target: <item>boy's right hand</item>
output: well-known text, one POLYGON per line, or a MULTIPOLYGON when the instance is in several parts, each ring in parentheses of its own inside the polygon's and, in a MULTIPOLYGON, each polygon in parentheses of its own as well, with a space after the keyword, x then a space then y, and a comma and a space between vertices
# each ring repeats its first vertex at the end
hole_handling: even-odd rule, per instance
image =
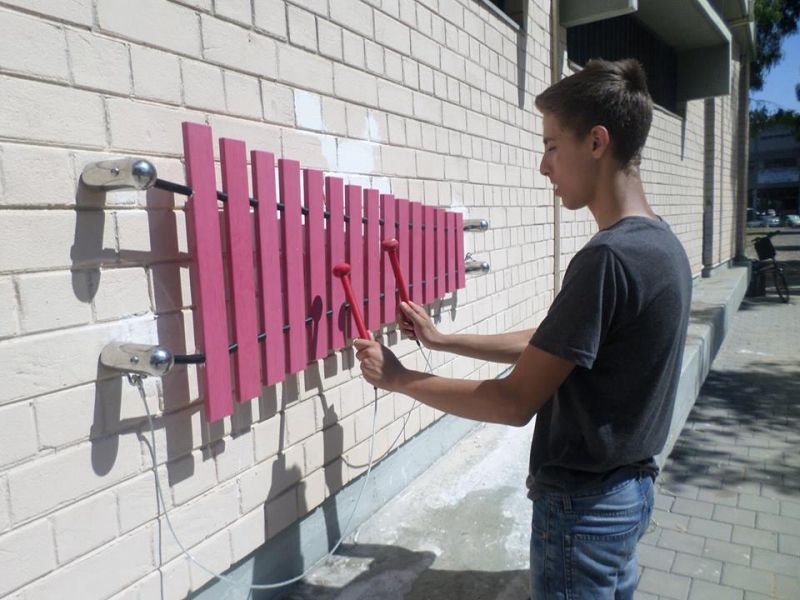
POLYGON ((443 336, 436 328, 424 307, 412 302, 400 302, 399 307, 400 314, 399 325, 401 330, 404 334, 412 339, 417 340, 427 348, 433 348, 441 343, 443 336))

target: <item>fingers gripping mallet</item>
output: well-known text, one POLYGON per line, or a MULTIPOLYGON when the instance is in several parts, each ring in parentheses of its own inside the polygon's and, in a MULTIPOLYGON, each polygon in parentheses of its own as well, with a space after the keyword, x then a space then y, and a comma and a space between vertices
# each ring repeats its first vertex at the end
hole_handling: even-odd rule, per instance
POLYGON ((394 274, 396 281, 398 285, 400 298, 402 302, 409 303, 410 299, 399 261, 399 242, 395 239, 382 241, 382 248, 388 255, 394 274))
POLYGON ((347 263, 339 263, 333 267, 332 271, 334 275, 341 280, 345 295, 357 327, 359 336, 365 340, 369 340, 370 338, 366 327, 350 281, 351 266, 347 263))
MULTIPOLYGON (((399 291, 400 299, 408 305, 410 303, 410 299, 403 274, 401 268, 399 260, 399 242, 395 239, 382 241, 382 248, 388 255, 392 267, 399 291)), ((415 340, 418 347, 421 347, 419 340, 415 340)))

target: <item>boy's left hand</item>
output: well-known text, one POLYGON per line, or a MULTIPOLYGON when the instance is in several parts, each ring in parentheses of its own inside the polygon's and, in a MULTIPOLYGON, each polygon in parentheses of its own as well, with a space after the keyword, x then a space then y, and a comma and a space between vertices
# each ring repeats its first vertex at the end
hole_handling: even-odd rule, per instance
POLYGON ((368 382, 374 386, 391 391, 398 383, 402 375, 406 370, 397 358, 390 350, 373 339, 370 332, 370 340, 354 339, 353 344, 357 351, 355 356, 361 363, 362 374, 368 382))

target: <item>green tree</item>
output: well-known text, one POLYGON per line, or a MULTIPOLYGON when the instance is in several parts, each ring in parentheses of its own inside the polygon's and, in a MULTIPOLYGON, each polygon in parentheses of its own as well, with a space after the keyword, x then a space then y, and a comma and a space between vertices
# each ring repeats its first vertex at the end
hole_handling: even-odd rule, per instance
POLYGON ((755 0, 754 13, 756 28, 756 54, 751 66, 751 74, 750 87, 754 90, 761 90, 764 83, 764 78, 771 68, 779 62, 782 57, 781 44, 784 37, 797 31, 800 17, 800 0, 755 0))
POLYGON ((792 110, 779 109, 771 113, 763 104, 750 110, 750 137, 757 137, 761 131, 774 125, 783 125, 789 127, 794 133, 797 140, 800 141, 800 113, 792 110))

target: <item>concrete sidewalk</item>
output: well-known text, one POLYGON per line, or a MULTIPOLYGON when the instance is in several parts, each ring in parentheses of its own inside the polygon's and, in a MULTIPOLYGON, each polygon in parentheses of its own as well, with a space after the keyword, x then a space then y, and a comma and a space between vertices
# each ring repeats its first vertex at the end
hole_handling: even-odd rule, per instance
POLYGON ((800 307, 799 291, 800 232, 773 238, 780 259, 788 263, 793 298, 790 304, 781 304, 772 289, 762 298, 744 298, 691 414, 665 466, 660 481, 653 531, 639 544, 640 561, 644 568, 639 587, 639 599, 650 600, 657 598, 739 600, 774 598, 793 600, 800 598, 800 307))
MULTIPOLYGON (((700 341, 700 347, 717 347, 723 320, 729 332, 658 482, 657 507, 652 528, 639 545, 642 576, 637 599, 800 599, 800 405, 798 350, 800 346, 800 300, 785 306, 772 294, 760 299, 745 299, 739 311, 727 316, 705 308, 710 295, 702 292, 693 315, 694 326, 708 326, 713 333, 700 341)), ((315 570, 310 577, 283 597, 295 600, 411 599, 416 600, 525 600, 528 596, 528 540, 531 509, 524 487, 532 425, 523 429, 481 424, 349 537, 337 555, 315 570)), ((704 290, 720 287, 722 277, 697 283, 704 290)))

